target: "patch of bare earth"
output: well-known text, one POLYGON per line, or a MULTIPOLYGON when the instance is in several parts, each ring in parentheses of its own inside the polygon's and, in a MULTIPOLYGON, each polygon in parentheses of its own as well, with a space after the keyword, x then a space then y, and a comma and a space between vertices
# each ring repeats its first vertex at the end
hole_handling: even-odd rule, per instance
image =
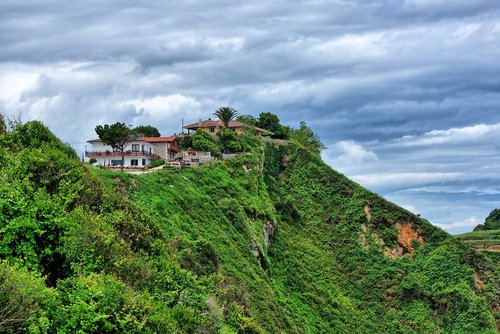
POLYGON ((493 252, 500 252, 500 245, 473 245, 474 248, 480 250, 485 250, 493 252))
POLYGON ((365 204, 364 209, 365 214, 368 222, 371 222, 371 217, 372 219, 371 212, 371 207, 367 204, 365 204))
POLYGON ((361 233, 359 241, 362 247, 366 250, 370 249, 366 238, 367 228, 366 224, 363 223, 361 226, 362 233, 361 233))
POLYGON ((413 229, 411 223, 407 223, 401 224, 397 223, 396 225, 399 232, 398 239, 398 244, 403 247, 405 251, 412 254, 414 250, 412 244, 415 239, 421 246, 424 242, 423 238, 419 234, 418 229, 413 229))
MULTIPOLYGON (((367 226, 364 222, 361 226, 361 233, 359 241, 361 245, 365 250, 369 250, 369 244, 367 238, 368 228, 367 226)), ((384 242, 375 232, 371 232, 371 236, 376 243, 381 247, 384 246, 384 242)))
POLYGON ((409 222, 404 224, 397 223, 396 226, 399 232, 398 237, 398 246, 392 248, 386 247, 384 250, 384 255, 392 259, 400 257, 407 253, 412 254, 414 250, 413 243, 416 240, 419 244, 423 244, 424 242, 423 238, 419 234, 418 229, 413 229, 413 225, 409 222))
POLYGON ((483 290, 485 284, 483 280, 482 280, 477 272, 475 272, 474 279, 474 281, 476 289, 481 290, 483 290))

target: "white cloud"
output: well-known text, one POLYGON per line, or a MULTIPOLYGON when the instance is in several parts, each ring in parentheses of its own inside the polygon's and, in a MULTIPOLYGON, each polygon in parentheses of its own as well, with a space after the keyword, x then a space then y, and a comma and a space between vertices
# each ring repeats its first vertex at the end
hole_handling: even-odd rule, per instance
POLYGON ((441 224, 437 223, 433 224, 447 231, 453 231, 459 229, 467 228, 468 230, 472 230, 472 228, 482 223, 479 219, 478 217, 469 217, 468 219, 447 224, 441 224))
POLYGON ((184 119, 184 125, 196 121, 201 118, 206 118, 211 116, 211 112, 206 108, 206 102, 199 102, 196 98, 179 94, 173 94, 164 96, 156 96, 149 98, 131 100, 120 104, 123 106, 128 105, 133 106, 135 110, 138 110, 138 114, 131 121, 132 125, 151 125, 158 128, 162 135, 169 135, 175 133, 179 133, 182 131, 181 124, 182 119, 184 119))
POLYGON ((0 102, 7 103, 11 105, 18 102, 23 92, 31 88, 37 80, 39 76, 38 69, 32 66, 28 66, 17 64, 0 64, 0 102))
POLYGON ((476 124, 476 125, 459 128, 454 128, 443 130, 433 130, 425 133, 419 136, 405 136, 394 141, 395 145, 406 146, 429 146, 439 144, 454 144, 458 143, 476 141, 481 139, 488 135, 492 135, 500 139, 500 123, 496 123, 494 124, 476 124))
POLYGON ((419 210, 413 205, 405 204, 399 204, 400 206, 409 211, 415 214, 419 214, 419 210))
POLYGON ((351 176, 354 180, 367 187, 388 187, 395 186, 402 188, 429 183, 455 181, 461 179, 465 174, 458 172, 441 173, 423 172, 400 172, 398 173, 388 173, 356 175, 351 176))
POLYGON ((341 141, 336 143, 335 146, 339 151, 340 149, 341 154, 335 161, 340 164, 349 164, 367 162, 372 162, 378 160, 377 155, 373 152, 367 150, 360 144, 356 142, 351 140, 341 141))

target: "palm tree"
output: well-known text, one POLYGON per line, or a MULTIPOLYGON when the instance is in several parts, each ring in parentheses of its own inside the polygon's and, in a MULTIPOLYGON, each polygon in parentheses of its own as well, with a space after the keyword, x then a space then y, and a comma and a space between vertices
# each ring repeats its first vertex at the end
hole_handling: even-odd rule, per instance
POLYGON ((237 110, 228 106, 226 107, 221 107, 216 110, 214 114, 216 116, 221 120, 226 128, 230 127, 229 126, 229 122, 235 118, 238 114, 237 110))

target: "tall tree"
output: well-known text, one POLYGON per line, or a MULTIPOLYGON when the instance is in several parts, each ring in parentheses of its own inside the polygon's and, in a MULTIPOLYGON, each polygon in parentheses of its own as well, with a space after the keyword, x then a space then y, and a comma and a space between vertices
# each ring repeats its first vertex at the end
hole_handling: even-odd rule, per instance
POLYGON ((319 155, 322 150, 326 148, 319 138, 316 133, 315 133, 307 126, 306 122, 302 121, 300 125, 299 129, 293 130, 290 135, 290 138, 298 142, 312 152, 319 155))
POLYGON ((237 110, 231 107, 227 106, 228 107, 221 107, 217 109, 214 113, 214 115, 218 117, 224 124, 225 128, 229 127, 229 122, 234 119, 238 114, 237 110))
POLYGON ((272 138, 283 139, 289 139, 290 128, 286 126, 281 125, 279 118, 277 115, 270 112, 262 112, 259 116, 256 126, 257 126, 273 133, 271 136, 272 138))
POLYGON ((120 150, 121 155, 121 171, 123 171, 124 165, 125 156, 124 151, 126 145, 136 138, 135 134, 131 128, 123 123, 118 122, 110 125, 106 124, 104 125, 97 125, 95 129, 97 134, 104 144, 110 145, 114 149, 120 150))
POLYGON ((157 128, 150 125, 141 125, 132 129, 132 130, 138 138, 139 137, 160 137, 161 135, 158 129, 157 128))
POLYGON ((236 120, 246 124, 248 125, 255 126, 257 125, 257 120, 254 116, 250 115, 238 115, 236 118, 236 120))

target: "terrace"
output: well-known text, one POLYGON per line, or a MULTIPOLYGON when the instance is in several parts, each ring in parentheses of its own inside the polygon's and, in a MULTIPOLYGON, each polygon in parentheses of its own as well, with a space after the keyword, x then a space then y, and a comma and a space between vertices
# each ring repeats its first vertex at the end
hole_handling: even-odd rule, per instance
MULTIPOLYGON (((120 157, 122 156, 121 152, 117 151, 111 151, 108 150, 104 151, 85 151, 85 156, 89 158, 112 157, 120 157)), ((159 158, 159 155, 145 151, 136 151, 126 150, 128 151, 124 151, 124 156, 131 156, 144 157, 148 158, 152 160, 155 160, 159 158)))

